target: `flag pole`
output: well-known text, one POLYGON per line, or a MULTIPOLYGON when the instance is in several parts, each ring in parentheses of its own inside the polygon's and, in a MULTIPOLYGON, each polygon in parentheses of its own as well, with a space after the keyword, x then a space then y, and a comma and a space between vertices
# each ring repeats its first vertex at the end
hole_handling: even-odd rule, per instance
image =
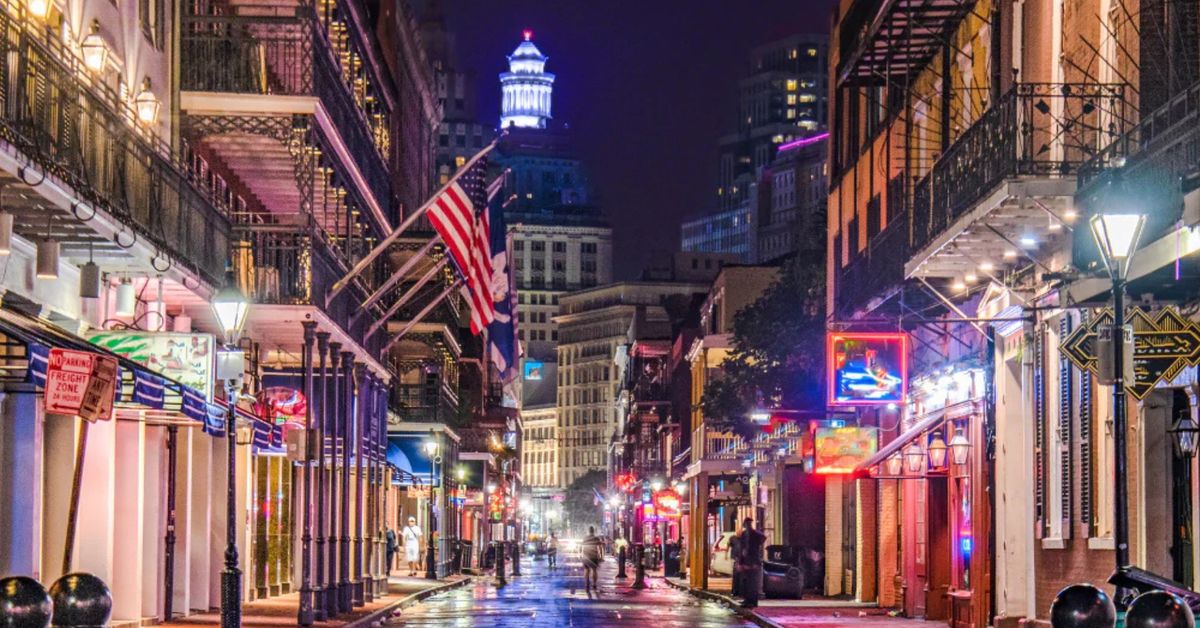
POLYGON ((419 290, 435 276, 438 271, 445 267, 449 260, 449 257, 444 257, 431 268, 407 291, 389 308, 385 314, 373 323, 369 328, 364 338, 364 341, 372 336, 382 326, 386 324, 399 308, 416 296, 419 290))
POLYGON ((452 291, 464 285, 463 279, 459 278, 453 282, 440 294, 436 297, 428 304, 395 335, 388 341, 382 349, 381 353, 385 353, 397 342, 401 339, 426 316, 431 312, 433 308, 450 295, 452 291))
POLYGON ((476 163, 495 148, 503 135, 502 134, 473 156, 444 184, 424 203, 407 217, 403 221, 397 228, 377 245, 342 278, 336 282, 326 297, 325 302, 326 307, 349 285, 350 281, 364 270, 382 253, 425 213, 464 173, 469 171, 476 163))
POLYGON ((359 317, 387 293, 392 288, 404 278, 431 250, 441 239, 435 235, 432 239, 416 252, 398 269, 394 272, 384 284, 367 297, 353 316, 352 327, 359 317))

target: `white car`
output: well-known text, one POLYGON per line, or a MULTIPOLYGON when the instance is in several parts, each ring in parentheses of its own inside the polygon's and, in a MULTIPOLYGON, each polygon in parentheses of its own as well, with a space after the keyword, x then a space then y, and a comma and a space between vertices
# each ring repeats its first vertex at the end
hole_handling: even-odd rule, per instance
POLYGON ((733 575, 733 562, 730 552, 730 546, 735 533, 730 531, 723 533, 713 546, 710 568, 712 572, 717 574, 731 576, 733 575))

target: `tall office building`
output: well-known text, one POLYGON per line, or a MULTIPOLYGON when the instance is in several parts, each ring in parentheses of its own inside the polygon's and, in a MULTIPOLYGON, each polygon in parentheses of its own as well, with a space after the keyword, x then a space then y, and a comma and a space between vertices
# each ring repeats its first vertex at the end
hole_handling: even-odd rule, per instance
POLYGON ((524 39, 509 57, 509 71, 500 75, 502 87, 501 116, 501 128, 547 128, 551 117, 551 106, 552 92, 555 75, 544 71, 548 59, 532 41, 532 31, 526 30, 523 34, 524 39))

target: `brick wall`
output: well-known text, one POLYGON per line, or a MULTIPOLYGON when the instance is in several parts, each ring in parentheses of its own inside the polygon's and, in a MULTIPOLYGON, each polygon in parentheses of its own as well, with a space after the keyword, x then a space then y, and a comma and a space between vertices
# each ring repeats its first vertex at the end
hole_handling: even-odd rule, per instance
POLYGON ((884 480, 879 482, 879 495, 877 511, 878 517, 878 559, 877 563, 878 583, 878 602, 881 607, 896 607, 903 604, 897 582, 900 539, 898 520, 898 480, 884 480))
POLYGON ((1034 550, 1036 601, 1037 618, 1048 618, 1050 605, 1058 591, 1070 584, 1084 582, 1102 585, 1113 571, 1114 565, 1114 552, 1110 550, 1089 549, 1087 539, 1069 539, 1063 541, 1064 549, 1046 549, 1039 547, 1034 550))
POLYGON ((857 520, 856 530, 855 575, 857 582, 856 598, 862 601, 875 601, 878 593, 877 569, 878 559, 878 527, 879 517, 877 480, 860 480, 855 483, 857 494, 856 514, 857 520))

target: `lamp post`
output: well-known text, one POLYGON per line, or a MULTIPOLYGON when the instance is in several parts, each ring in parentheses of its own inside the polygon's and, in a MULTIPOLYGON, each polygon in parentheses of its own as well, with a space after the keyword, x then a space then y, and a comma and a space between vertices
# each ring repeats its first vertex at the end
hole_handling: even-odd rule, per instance
POLYGON ((426 555, 426 578, 432 580, 438 579, 434 563, 436 559, 433 540, 434 498, 434 476, 438 444, 437 440, 433 436, 423 444, 430 461, 428 509, 428 519, 426 535, 427 542, 426 555))
POLYGON ((225 568, 221 576, 221 616, 222 628, 236 628, 241 625, 241 574, 237 547, 236 486, 236 457, 237 453, 236 400, 241 387, 244 365, 244 358, 241 351, 234 348, 249 311, 249 302, 238 288, 230 272, 225 286, 214 295, 211 303, 214 314, 223 332, 227 350, 223 352, 218 363, 218 376, 225 382, 228 413, 226 426, 228 449, 227 472, 227 544, 225 552, 225 568))
MULTIPOLYGON (((1114 372, 1112 378, 1114 449, 1115 467, 1114 471, 1115 489, 1115 523, 1114 527, 1116 568, 1119 573, 1129 565, 1127 466, 1127 445, 1126 386, 1124 382, 1125 340, 1124 292, 1128 269, 1145 221, 1145 215, 1134 213, 1114 213, 1098 213, 1090 221, 1093 234, 1112 282, 1113 323, 1109 333, 1112 339, 1114 372)), ((1118 586, 1114 600, 1118 611, 1124 611, 1132 595, 1124 586, 1118 586)))

